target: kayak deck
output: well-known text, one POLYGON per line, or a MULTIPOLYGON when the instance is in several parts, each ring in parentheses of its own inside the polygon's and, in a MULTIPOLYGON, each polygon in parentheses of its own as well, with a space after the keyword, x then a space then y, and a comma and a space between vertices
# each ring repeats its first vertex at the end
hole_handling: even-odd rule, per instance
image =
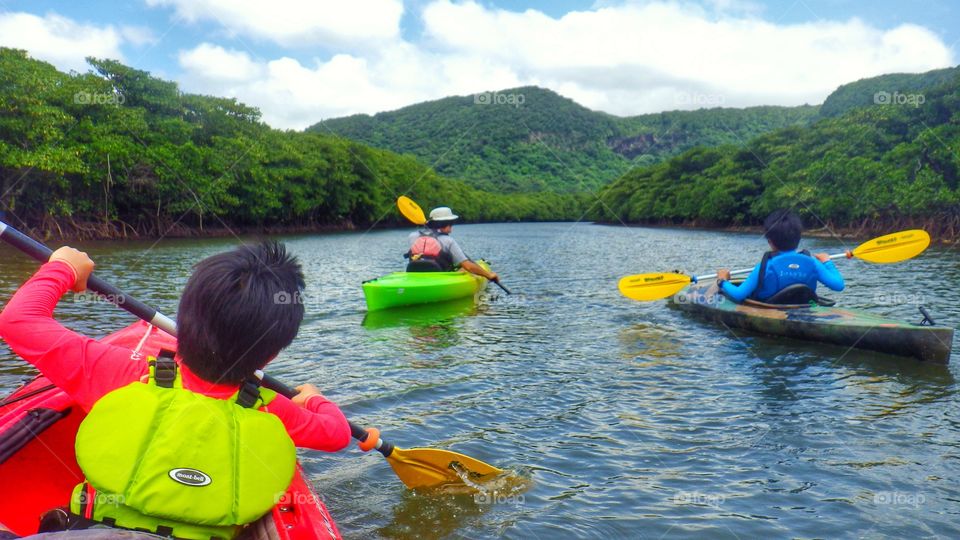
MULTIPOLYGON (((454 272, 396 272, 362 283, 368 311, 374 311, 398 307, 443 302, 471 297, 475 298, 487 283, 487 279, 464 271, 454 272)), ((484 260, 477 263, 487 271, 490 267, 484 260)))
MULTIPOLYGON (((22 536, 38 533, 39 517, 51 509, 67 506, 73 488, 84 479, 76 460, 74 445, 77 430, 86 413, 61 390, 42 377, 37 377, 0 402, 0 486, 17 486, 0 495, 0 530, 5 527, 22 536)), ((319 495, 314 494, 299 465, 287 492, 269 514, 247 528, 240 536, 284 540, 340 539, 339 531, 319 495)), ((141 321, 106 337, 102 341, 134 349, 140 344, 142 354, 156 355, 161 347, 175 347, 175 339, 141 321)))
POLYGON ((694 313, 704 318, 727 326, 765 334, 833 344, 916 358, 923 361, 945 364, 949 362, 954 332, 954 328, 906 323, 858 310, 824 306, 772 308, 738 304, 721 294, 714 283, 693 285, 673 296, 671 303, 682 310, 694 313))

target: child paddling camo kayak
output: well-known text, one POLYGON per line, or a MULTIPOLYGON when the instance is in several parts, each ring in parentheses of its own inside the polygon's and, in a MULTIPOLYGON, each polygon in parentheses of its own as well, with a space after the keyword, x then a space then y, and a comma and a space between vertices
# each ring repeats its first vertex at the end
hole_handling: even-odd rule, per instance
MULTIPOLYGON (((886 264, 908 260, 922 253, 930 244, 930 236, 923 230, 907 230, 878 237, 863 243, 854 249, 831 255, 819 254, 815 261, 812 256, 798 254, 791 249, 797 247, 787 239, 799 239, 799 227, 796 231, 779 229, 770 234, 772 247, 789 252, 766 256, 767 262, 789 254, 783 262, 761 272, 765 262, 751 268, 732 271, 722 270, 713 275, 692 276, 676 273, 651 273, 626 276, 619 280, 618 287, 623 296, 640 301, 651 301, 670 297, 673 305, 722 324, 728 328, 739 328, 761 333, 879 351, 939 363, 949 363, 954 332, 952 328, 937 326, 924 308, 919 308, 924 319, 917 325, 881 317, 859 310, 840 308, 816 295, 815 287, 819 280, 837 291, 843 287, 843 279, 828 260, 857 258, 871 263, 886 264), (750 273, 751 277, 739 285, 725 281, 734 275, 750 273)), ((783 213, 777 213, 767 227, 782 221, 783 213)))

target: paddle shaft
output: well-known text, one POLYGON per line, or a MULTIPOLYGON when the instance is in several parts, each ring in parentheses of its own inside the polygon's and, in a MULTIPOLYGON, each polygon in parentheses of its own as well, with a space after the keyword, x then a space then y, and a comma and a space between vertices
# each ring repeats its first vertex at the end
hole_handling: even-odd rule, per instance
MULTIPOLYGON (((691 276, 691 283, 697 283, 702 280, 713 279, 719 276, 717 273, 699 276, 691 276)), ((736 275, 748 274, 753 271, 754 267, 739 269, 730 271, 731 276, 736 275)), ((831 260, 843 258, 848 258, 847 253, 839 253, 828 256, 831 260)))
MULTIPOLYGON (((108 301, 150 324, 173 336, 177 335, 176 322, 146 304, 127 294, 113 285, 91 274, 87 282, 87 289, 104 296, 108 301)), ((16 248, 41 263, 47 262, 52 252, 50 248, 0 220, 0 239, 16 248)), ((262 382, 264 386, 290 399, 297 394, 295 390, 271 376, 264 374, 262 382)), ((349 421, 352 437, 362 442, 366 441, 369 435, 365 429, 349 421)), ((394 450, 394 445, 380 439, 374 448, 388 458, 394 450)))
MULTIPOLYGON (((126 294, 116 287, 91 274, 88 280, 88 289, 102 295, 116 305, 145 321, 173 335, 177 334, 174 321, 142 302, 126 294)), ((50 248, 15 229, 0 220, 0 238, 41 263, 47 262, 52 252, 50 248)))
MULTIPOLYGON (((508 295, 512 295, 512 292, 503 285, 500 283, 499 276, 497 279, 491 280, 494 283, 500 288, 508 295)), ((472 261, 474 260, 468 256, 468 260, 472 262, 473 264, 477 264, 476 263, 472 261)), ((483 259, 480 260, 483 261, 483 259)))
MULTIPOLYGON (((272 376, 264 374, 262 380, 264 386, 280 394, 292 399, 298 392, 272 376)), ((368 431, 362 427, 352 422, 348 422, 351 430, 351 434, 353 438, 361 442, 365 442, 369 436, 368 431)), ((390 457, 395 447, 390 443, 379 439, 376 446, 374 448, 385 457, 390 457)))

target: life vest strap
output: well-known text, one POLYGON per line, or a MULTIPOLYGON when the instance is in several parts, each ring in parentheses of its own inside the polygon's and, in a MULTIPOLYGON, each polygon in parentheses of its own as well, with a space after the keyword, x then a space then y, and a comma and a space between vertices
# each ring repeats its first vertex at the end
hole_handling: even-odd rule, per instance
MULTIPOLYGON (((154 368, 154 381, 157 386, 163 388, 174 388, 178 375, 178 367, 175 360, 175 352, 162 348, 157 358, 148 361, 154 368)), ((261 400, 260 388, 261 384, 260 379, 255 376, 249 376, 241 385, 238 391, 235 403, 244 408, 255 408, 261 400)))
POLYGON ((93 515, 96 498, 96 489, 87 482, 84 482, 80 494, 80 509, 79 516, 85 519, 92 519, 93 515))

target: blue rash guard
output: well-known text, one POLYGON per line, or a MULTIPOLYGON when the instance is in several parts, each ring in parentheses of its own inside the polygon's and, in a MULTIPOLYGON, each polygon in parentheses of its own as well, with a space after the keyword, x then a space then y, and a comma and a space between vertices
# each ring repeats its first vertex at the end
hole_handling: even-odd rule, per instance
POLYGON ((786 287, 795 284, 804 284, 816 291, 818 282, 835 291, 842 291, 844 287, 844 279, 832 261, 822 263, 814 257, 793 250, 773 254, 769 259, 761 290, 757 290, 760 274, 761 264, 756 265, 745 281, 738 286, 726 281, 722 285, 722 290, 727 296, 738 303, 750 298, 762 301, 768 299, 786 287))

